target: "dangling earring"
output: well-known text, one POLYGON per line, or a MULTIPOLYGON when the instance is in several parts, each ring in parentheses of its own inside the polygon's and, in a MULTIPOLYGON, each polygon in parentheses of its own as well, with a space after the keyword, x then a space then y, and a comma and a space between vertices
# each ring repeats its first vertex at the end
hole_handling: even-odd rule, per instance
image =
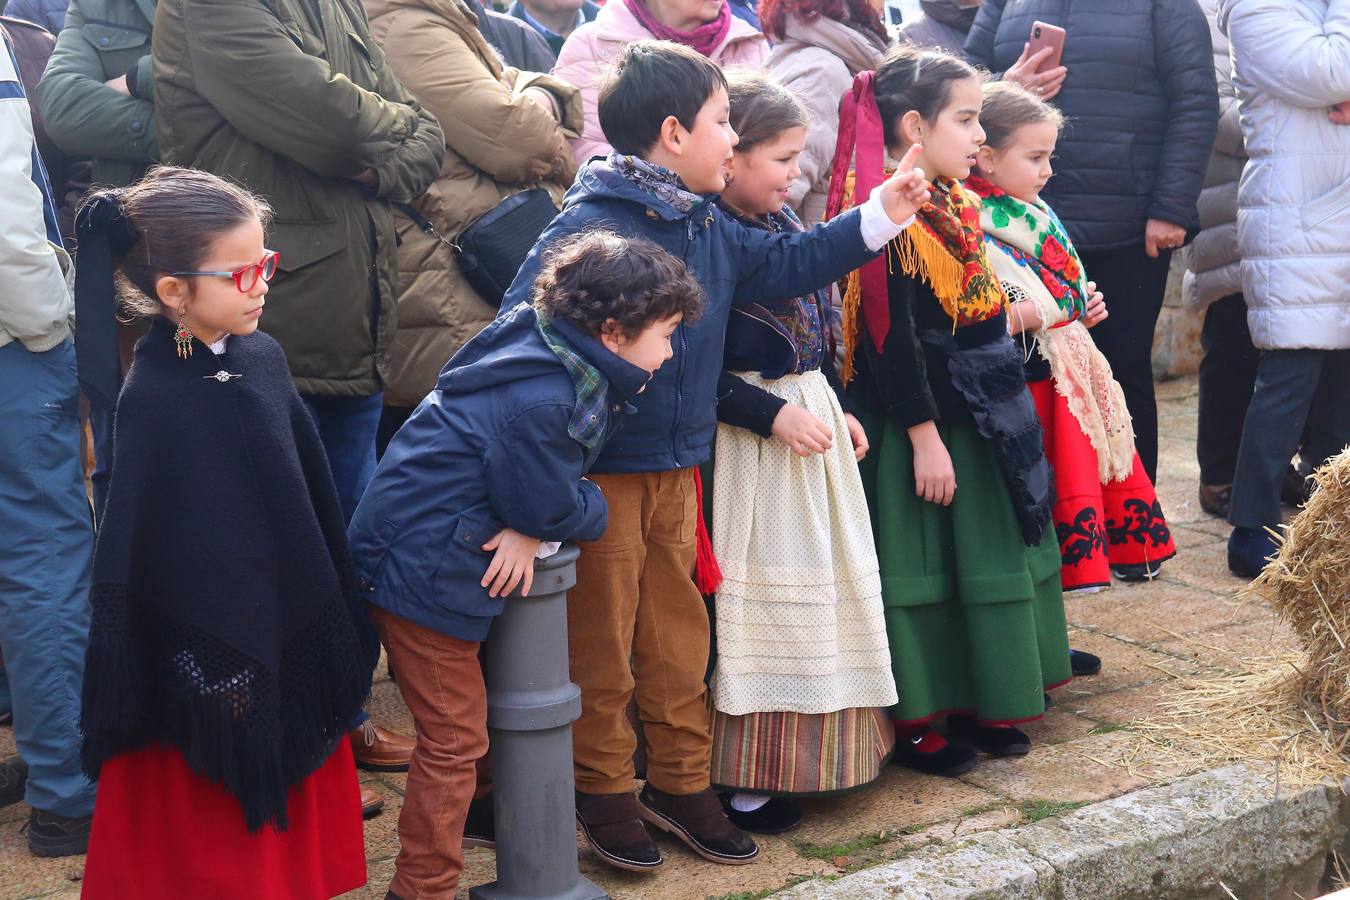
POLYGON ((179 309, 179 323, 174 336, 177 354, 180 359, 187 359, 193 354, 192 336, 185 326, 185 310, 179 309))

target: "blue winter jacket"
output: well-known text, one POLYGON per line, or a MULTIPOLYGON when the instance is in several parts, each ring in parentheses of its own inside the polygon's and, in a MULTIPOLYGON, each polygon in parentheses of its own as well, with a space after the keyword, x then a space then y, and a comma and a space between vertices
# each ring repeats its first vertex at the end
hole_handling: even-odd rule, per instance
POLYGON ((529 298, 544 250, 571 235, 601 227, 653 241, 683 261, 704 290, 704 315, 692 326, 680 325, 672 339, 674 355, 657 373, 636 403, 637 411, 605 448, 594 468, 601 473, 657 472, 698 465, 708 458, 717 420, 717 382, 723 367, 723 348, 731 305, 792 298, 823 287, 876 256, 863 242, 857 208, 804 233, 778 233, 746 228, 717 207, 712 194, 686 214, 625 178, 605 159, 595 159, 584 166, 564 199, 563 209, 542 235, 507 293, 504 310, 529 298))
POLYGON ((5 15, 25 20, 45 28, 55 37, 62 29, 70 0, 9 0, 8 4, 3 4, 5 15))
MULTIPOLYGON (((595 540, 605 531, 608 511, 598 486, 582 479, 604 446, 604 441, 589 449, 569 435, 569 424, 579 403, 574 380, 539 334, 535 309, 523 303, 507 311, 464 346, 445 366, 436 385, 393 438, 351 520, 348 536, 354 562, 373 604, 432 630, 466 640, 482 641, 505 599, 491 598, 480 584, 493 556, 480 548, 504 526, 545 541, 595 540)), ((627 363, 569 323, 558 321, 552 327, 605 378, 607 398, 597 414, 606 417, 604 435, 611 435, 632 408, 627 402, 648 380, 648 372, 627 363)))

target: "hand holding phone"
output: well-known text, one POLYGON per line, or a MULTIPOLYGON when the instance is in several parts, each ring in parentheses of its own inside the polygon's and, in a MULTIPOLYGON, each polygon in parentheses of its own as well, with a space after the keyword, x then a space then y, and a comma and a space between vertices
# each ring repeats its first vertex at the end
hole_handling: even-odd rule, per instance
POLYGON ((1066 36, 1066 32, 1063 28, 1039 21, 1035 21, 1032 26, 1028 48, 1032 56, 1047 48, 1051 51, 1036 68, 1037 73, 1060 67, 1066 36))
POLYGON ((1018 83, 1042 99, 1048 100, 1058 95, 1068 71, 1061 63, 1066 31, 1061 28, 1038 21, 1033 24, 1028 42, 1016 63, 1005 72, 1004 79, 1018 83))

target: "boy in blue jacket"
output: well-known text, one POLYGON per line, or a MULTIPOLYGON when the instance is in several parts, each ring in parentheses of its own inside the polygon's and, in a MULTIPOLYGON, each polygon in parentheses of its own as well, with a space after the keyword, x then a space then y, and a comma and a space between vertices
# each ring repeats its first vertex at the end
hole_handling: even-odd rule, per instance
POLYGON ((487 749, 486 698, 477 650, 509 594, 519 585, 527 595, 541 542, 596 539, 606 531, 606 502, 599 487, 583 477, 655 371, 672 356, 670 338, 682 321, 694 321, 701 309, 700 290, 680 262, 649 242, 595 230, 547 254, 530 303, 518 302, 461 349, 439 375, 438 383, 392 440, 353 516, 348 535, 353 561, 368 590, 373 620, 398 674, 398 687, 415 720, 417 734, 399 826, 401 848, 390 897, 454 896, 462 866, 461 836, 476 784, 475 766, 487 749))
MULTIPOLYGON (((737 138, 730 125, 726 81, 719 67, 693 50, 671 43, 644 40, 624 48, 599 99, 599 122, 615 153, 586 165, 539 244, 544 247, 600 226, 650 239, 683 261, 703 290, 705 305, 701 320, 675 329, 672 360, 655 375, 622 432, 600 453, 593 478, 605 494, 611 516, 604 535, 582 544, 575 587, 569 598, 570 674, 582 691, 582 714, 573 731, 578 818, 584 834, 601 858, 620 869, 651 870, 663 861, 642 820, 671 833, 711 862, 747 864, 759 853, 754 841, 728 821, 709 783, 711 744, 704 680, 710 646, 706 608, 691 576, 695 564, 698 505, 694 467, 708 458, 716 424, 716 389, 731 304, 793 297, 824 286, 869 260, 906 226, 927 195, 925 180, 908 161, 859 208, 803 234, 777 234, 744 228, 713 204, 737 138), (639 798, 633 795, 635 737, 624 710, 635 693, 646 739, 647 782, 639 798)), ((529 294, 542 264, 536 248, 508 291, 504 310, 529 294)))

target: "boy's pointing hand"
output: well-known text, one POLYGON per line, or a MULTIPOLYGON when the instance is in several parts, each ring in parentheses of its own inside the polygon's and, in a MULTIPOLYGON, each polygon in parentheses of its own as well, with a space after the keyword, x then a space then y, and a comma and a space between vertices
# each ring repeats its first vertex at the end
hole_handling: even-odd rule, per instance
POLYGON ((923 150, 922 144, 911 145, 900 162, 894 175, 880 186, 883 205, 889 218, 897 225, 905 224, 930 198, 929 184, 922 168, 917 167, 916 163, 923 150))

